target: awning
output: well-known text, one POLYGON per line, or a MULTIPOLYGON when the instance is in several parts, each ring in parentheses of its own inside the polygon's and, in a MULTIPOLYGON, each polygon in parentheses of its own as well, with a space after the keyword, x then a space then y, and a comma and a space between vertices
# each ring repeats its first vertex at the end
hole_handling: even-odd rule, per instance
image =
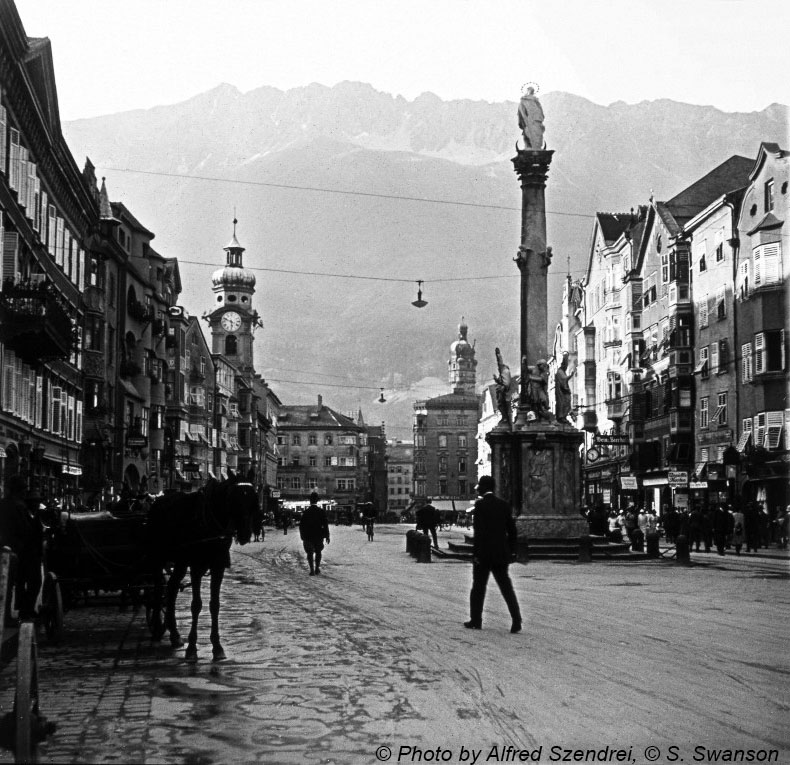
POLYGON ((711 418, 711 423, 718 423, 721 415, 726 409, 727 406, 719 405, 711 418))
POLYGON ((184 435, 186 440, 188 441, 192 441, 193 442, 197 440, 196 435, 189 431, 184 431, 184 435))
POLYGON ((228 478, 228 474, 226 470, 224 469, 223 468, 220 472, 221 477, 223 480, 227 480, 228 478))
POLYGON ((199 439, 203 441, 206 445, 210 446, 211 445, 209 439, 202 433, 198 433, 199 439))
POLYGON ((144 397, 140 394, 132 383, 125 379, 121 377, 119 378, 121 386, 128 395, 141 401, 145 401, 144 397))
POLYGON ((708 361, 709 360, 705 359, 696 366, 694 370, 694 374, 704 375, 708 365, 708 361))
POLYGON ((707 462, 703 461, 696 464, 694 472, 698 479, 702 478, 707 467, 707 462))
POLYGON ((212 479, 216 480, 216 476, 212 470, 208 470, 208 476, 212 479))
POLYGON ((462 500, 438 500, 430 502, 431 505, 439 511, 448 511, 461 510, 466 501, 462 500))

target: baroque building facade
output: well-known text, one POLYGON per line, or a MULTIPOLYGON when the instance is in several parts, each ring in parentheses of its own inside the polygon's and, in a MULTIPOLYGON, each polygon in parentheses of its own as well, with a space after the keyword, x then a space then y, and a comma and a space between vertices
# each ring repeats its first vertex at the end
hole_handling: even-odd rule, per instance
POLYGON ((473 496, 477 480, 479 398, 476 392, 476 362, 474 346, 467 339, 468 327, 462 318, 456 341, 451 344, 448 364, 451 393, 414 403, 413 422, 414 444, 414 502, 419 506, 430 497, 437 509, 453 509, 457 503, 465 507, 473 496))

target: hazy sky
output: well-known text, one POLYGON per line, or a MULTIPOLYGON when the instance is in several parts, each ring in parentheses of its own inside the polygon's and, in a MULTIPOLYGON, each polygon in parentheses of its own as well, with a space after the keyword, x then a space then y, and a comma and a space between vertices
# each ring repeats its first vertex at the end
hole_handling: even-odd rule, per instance
POLYGON ((561 89, 603 104, 668 98, 695 104, 709 104, 726 111, 758 111, 773 102, 788 103, 790 3, 785 0, 414 0, 51 0, 15 0, 28 36, 48 36, 52 41, 61 115, 66 120, 178 102, 226 81, 244 91, 267 85, 287 89, 317 82, 330 86, 344 80, 366 81, 379 90, 411 99, 428 90, 444 99, 517 100, 523 82, 537 81, 543 94, 561 89))

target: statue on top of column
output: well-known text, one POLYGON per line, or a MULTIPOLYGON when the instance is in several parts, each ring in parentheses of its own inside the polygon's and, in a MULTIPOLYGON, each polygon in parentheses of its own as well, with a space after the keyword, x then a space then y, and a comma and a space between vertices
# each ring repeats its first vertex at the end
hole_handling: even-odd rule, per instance
POLYGON ((544 113, 541 105, 535 93, 535 87, 529 83, 522 88, 522 94, 518 108, 518 123, 523 136, 525 150, 545 150, 544 127, 544 113))

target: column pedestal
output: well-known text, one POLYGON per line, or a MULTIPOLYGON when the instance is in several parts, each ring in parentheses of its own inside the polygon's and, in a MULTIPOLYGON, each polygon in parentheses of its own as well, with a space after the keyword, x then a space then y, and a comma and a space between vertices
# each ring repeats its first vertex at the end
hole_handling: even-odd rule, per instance
POLYGON ((519 537, 527 539, 576 538, 589 532, 587 520, 580 515, 580 462, 579 447, 583 441, 583 434, 571 426, 552 423, 531 424, 514 431, 496 428, 486 436, 492 450, 492 471, 498 495, 511 503, 516 520, 519 537))

